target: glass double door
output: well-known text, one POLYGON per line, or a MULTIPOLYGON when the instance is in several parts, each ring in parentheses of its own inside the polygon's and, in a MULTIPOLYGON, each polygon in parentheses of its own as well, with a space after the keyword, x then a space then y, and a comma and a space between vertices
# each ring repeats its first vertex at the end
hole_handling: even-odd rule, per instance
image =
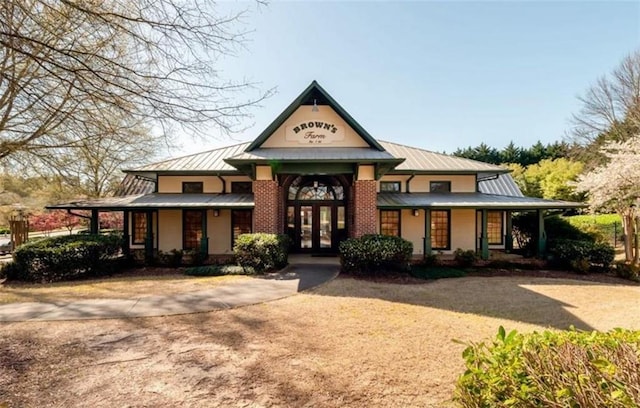
POLYGON ((294 243, 294 248, 300 252, 335 252, 338 250, 337 246, 340 240, 346 238, 345 221, 345 207, 342 205, 327 205, 327 203, 305 203, 303 204, 289 205, 287 212, 287 230, 294 243))

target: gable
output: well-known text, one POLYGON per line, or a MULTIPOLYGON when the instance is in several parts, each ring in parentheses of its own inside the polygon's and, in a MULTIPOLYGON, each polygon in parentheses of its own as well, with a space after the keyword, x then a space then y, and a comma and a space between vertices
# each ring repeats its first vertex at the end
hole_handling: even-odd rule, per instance
POLYGON ((369 147, 368 143, 343 119, 328 105, 318 105, 315 112, 313 106, 304 105, 299 107, 265 140, 261 146, 263 148, 338 147, 369 147))
POLYGON ((245 151, 250 152, 258 148, 289 147, 297 148, 314 146, 333 147, 369 147, 375 150, 384 151, 383 147, 361 126, 314 80, 254 141, 248 147, 245 151), (317 132, 320 128, 324 133, 317 132), (309 133, 309 129, 313 129, 312 133, 309 133), (304 138, 300 142, 299 137, 304 138), (316 126, 317 121, 320 126, 316 126), (265 145, 268 140, 269 144, 265 145))

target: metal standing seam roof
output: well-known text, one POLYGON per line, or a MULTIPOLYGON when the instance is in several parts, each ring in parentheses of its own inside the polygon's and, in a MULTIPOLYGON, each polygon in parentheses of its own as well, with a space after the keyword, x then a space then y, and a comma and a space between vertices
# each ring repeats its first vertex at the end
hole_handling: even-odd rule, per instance
POLYGON ((391 173, 397 173, 417 171, 420 172, 436 172, 443 173, 470 172, 468 173, 481 172, 506 173, 510 170, 495 165, 473 160, 430 151, 418 148, 385 141, 378 142, 392 155, 397 158, 405 158, 405 161, 397 166, 391 173))
POLYGON ((242 153, 249 146, 248 142, 238 144, 180 157, 166 160, 159 162, 150 164, 137 168, 125 171, 130 172, 189 172, 196 171, 219 172, 237 172, 237 169, 225 162, 223 159, 235 156, 242 153))
POLYGON ((71 202, 47 206, 46 209, 102 209, 107 210, 169 208, 254 208, 254 198, 253 194, 190 194, 168 193, 154 193, 152 194, 118 197, 110 197, 106 198, 71 202))
POLYGON ((480 193, 385 193, 377 195, 377 206, 384 209, 403 208, 482 208, 505 209, 521 210, 532 209, 557 209, 586 207, 586 204, 556 200, 547 200, 538 198, 506 196, 480 193))
POLYGON ((314 148, 260 148, 227 158, 228 162, 239 161, 269 161, 273 160, 284 161, 316 161, 320 160, 325 161, 382 161, 384 160, 395 161, 399 160, 386 151, 381 151, 363 147, 316 147, 314 148))
POLYGON ((499 195, 518 197, 524 197, 524 196, 510 174, 501 174, 496 178, 492 178, 478 181, 478 189, 480 193, 499 195))

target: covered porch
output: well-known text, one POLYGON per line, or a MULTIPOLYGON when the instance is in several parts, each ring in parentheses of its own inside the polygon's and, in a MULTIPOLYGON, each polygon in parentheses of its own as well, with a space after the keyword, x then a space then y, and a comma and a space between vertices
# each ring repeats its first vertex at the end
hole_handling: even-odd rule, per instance
POLYGON ((380 210, 410 210, 417 219, 424 222, 422 239, 423 245, 422 252, 425 257, 443 249, 443 245, 439 241, 439 236, 434 235, 443 213, 446 218, 448 230, 446 234, 449 244, 446 250, 451 251, 458 248, 475 250, 484 261, 489 259, 490 251, 498 249, 510 253, 514 247, 512 217, 514 212, 533 211, 537 213, 537 236, 536 257, 544 257, 546 252, 547 236, 544 224, 545 211, 556 209, 570 209, 584 207, 582 203, 517 196, 508 196, 478 193, 390 193, 378 195, 377 203, 380 210), (465 243, 458 246, 451 244, 454 232, 457 236, 453 238, 455 243, 465 243), (452 219, 457 221, 452 229, 452 219), (473 236, 473 245, 469 236, 473 236), (475 216, 471 215, 475 209, 475 216))

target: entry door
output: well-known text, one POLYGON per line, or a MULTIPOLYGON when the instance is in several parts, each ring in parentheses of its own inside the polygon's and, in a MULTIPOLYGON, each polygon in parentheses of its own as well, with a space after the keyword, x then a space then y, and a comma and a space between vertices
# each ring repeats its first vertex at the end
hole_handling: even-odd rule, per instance
POLYGON ((317 250, 330 250, 333 246, 333 231, 332 212, 333 206, 315 204, 311 205, 300 205, 299 220, 300 229, 299 235, 300 249, 317 250))

